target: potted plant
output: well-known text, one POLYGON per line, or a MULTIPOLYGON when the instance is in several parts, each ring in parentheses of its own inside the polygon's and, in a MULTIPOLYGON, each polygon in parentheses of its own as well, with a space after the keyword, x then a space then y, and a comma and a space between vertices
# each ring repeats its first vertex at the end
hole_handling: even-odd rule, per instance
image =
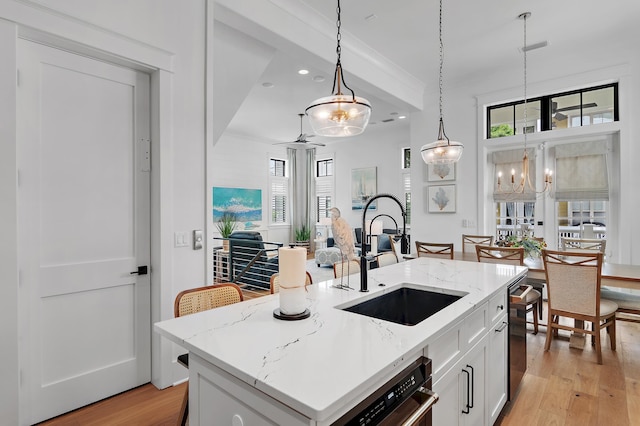
MULTIPOLYGON (((224 212, 218 221, 216 225, 220 234, 222 238, 229 238, 230 236, 237 227, 236 216, 234 213, 228 212, 224 212)), ((229 240, 223 240, 223 250, 228 251, 229 249, 229 240)))
POLYGON ((307 225, 303 225, 295 230, 295 235, 296 245, 306 247, 309 251, 310 243, 310 237, 311 229, 307 225))

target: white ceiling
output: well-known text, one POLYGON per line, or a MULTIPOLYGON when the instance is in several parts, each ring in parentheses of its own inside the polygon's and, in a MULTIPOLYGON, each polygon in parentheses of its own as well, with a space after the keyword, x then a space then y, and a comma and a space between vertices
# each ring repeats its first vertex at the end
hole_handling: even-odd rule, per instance
MULTIPOLYGON (((445 99, 447 87, 470 81, 481 82, 483 77, 504 64, 522 64, 523 21, 516 17, 523 12, 529 11, 533 14, 527 22, 527 43, 532 44, 548 40, 548 46, 530 53, 528 62, 536 62, 538 68, 550 67, 547 73, 564 58, 606 49, 614 54, 630 47, 639 37, 640 0, 618 0, 608 3, 597 0, 564 1, 552 0, 449 0, 444 2, 443 21, 443 39, 445 48, 444 83, 445 99)), ((426 93, 434 93, 437 97, 439 58, 438 25, 439 2, 435 0, 341 0, 343 46, 351 38, 359 39, 424 83, 426 93)), ((308 58, 278 51, 226 129, 231 133, 252 136, 269 142, 294 140, 300 132, 299 114, 313 100, 331 93, 334 65, 329 64, 322 69, 312 67, 308 58), (302 76, 295 72, 302 67, 309 69, 310 75, 302 76), (324 83, 313 82, 313 76, 324 76, 324 83), (262 87, 265 82, 275 84, 272 88, 262 87)), ((411 113, 405 105, 379 99, 350 83, 349 58, 343 51, 342 60, 346 82, 360 95, 366 98, 373 104, 372 125, 366 130, 376 132, 376 128, 409 125, 409 119, 384 123, 380 121, 411 113)), ((297 0, 318 12, 335 31, 337 1, 331 0, 297 0)), ((336 140, 318 137, 313 140, 331 143, 336 140)), ((303 127, 305 133, 311 132, 305 116, 303 127)), ((325 46, 329 52, 335 52, 335 43, 325 46)))

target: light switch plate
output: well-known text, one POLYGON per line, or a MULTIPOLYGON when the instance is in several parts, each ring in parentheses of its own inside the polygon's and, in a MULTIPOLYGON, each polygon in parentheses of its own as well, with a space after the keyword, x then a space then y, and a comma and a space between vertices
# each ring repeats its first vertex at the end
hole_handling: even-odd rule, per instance
POLYGON ((194 250, 198 250, 203 248, 203 231, 201 230, 193 230, 193 248, 194 250))

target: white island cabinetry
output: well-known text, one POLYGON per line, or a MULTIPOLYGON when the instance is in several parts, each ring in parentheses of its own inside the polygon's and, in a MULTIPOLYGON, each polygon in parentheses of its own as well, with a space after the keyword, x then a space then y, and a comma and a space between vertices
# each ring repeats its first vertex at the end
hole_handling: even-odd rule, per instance
MULTIPOLYGON (((434 424, 487 424, 499 397, 486 395, 489 388, 498 395, 506 393, 506 380, 486 380, 499 366, 487 361, 489 357, 506 359, 504 341, 493 349, 493 325, 505 318, 494 306, 510 284, 526 274, 526 268, 513 266, 509 273, 503 265, 425 258, 417 259, 369 271, 369 293, 334 288, 331 281, 315 283, 307 288, 306 299, 312 317, 299 321, 281 321, 273 317, 273 312, 279 305, 278 295, 266 296, 154 324, 157 332, 189 351, 190 425, 222 424, 241 425, 302 425, 329 426, 401 371, 423 356, 433 359, 433 390, 442 394, 435 406, 434 419, 442 414, 450 420, 448 407, 456 405, 455 422, 435 420, 434 424), (403 286, 463 296, 455 302, 412 327, 346 311, 341 308, 374 298, 403 286), (474 388, 470 420, 461 423, 457 410, 467 401, 465 385, 474 388), (474 368, 468 381, 461 369, 474 368)), ((350 282, 358 282, 357 275, 350 282)))

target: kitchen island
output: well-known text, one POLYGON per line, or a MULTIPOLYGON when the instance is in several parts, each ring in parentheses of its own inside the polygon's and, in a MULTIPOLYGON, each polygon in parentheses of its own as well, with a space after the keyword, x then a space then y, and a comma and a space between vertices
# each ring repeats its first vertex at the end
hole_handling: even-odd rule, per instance
MULTIPOLYGON (((527 273, 524 267, 425 258, 413 260, 369 271, 369 293, 359 293, 359 275, 350 275, 351 290, 334 289, 332 280, 308 286, 307 301, 311 316, 301 321, 284 321, 273 318, 273 312, 279 305, 278 295, 267 296, 155 324, 156 332, 185 348, 190 354, 190 424, 214 424, 211 416, 217 417, 220 424, 231 424, 231 418, 222 420, 223 411, 241 409, 246 417, 238 414, 234 424, 293 424, 326 425, 331 424, 382 384, 422 355, 434 359, 434 383, 445 378, 447 370, 459 361, 466 351, 483 339, 485 351, 488 331, 497 320, 506 321, 506 287, 527 273), (339 309, 393 290, 405 284, 434 291, 465 296, 413 327, 380 320, 339 309)), ((503 368, 502 390, 506 394, 506 363, 503 368)), ((505 357, 506 343, 499 349, 505 357)))

